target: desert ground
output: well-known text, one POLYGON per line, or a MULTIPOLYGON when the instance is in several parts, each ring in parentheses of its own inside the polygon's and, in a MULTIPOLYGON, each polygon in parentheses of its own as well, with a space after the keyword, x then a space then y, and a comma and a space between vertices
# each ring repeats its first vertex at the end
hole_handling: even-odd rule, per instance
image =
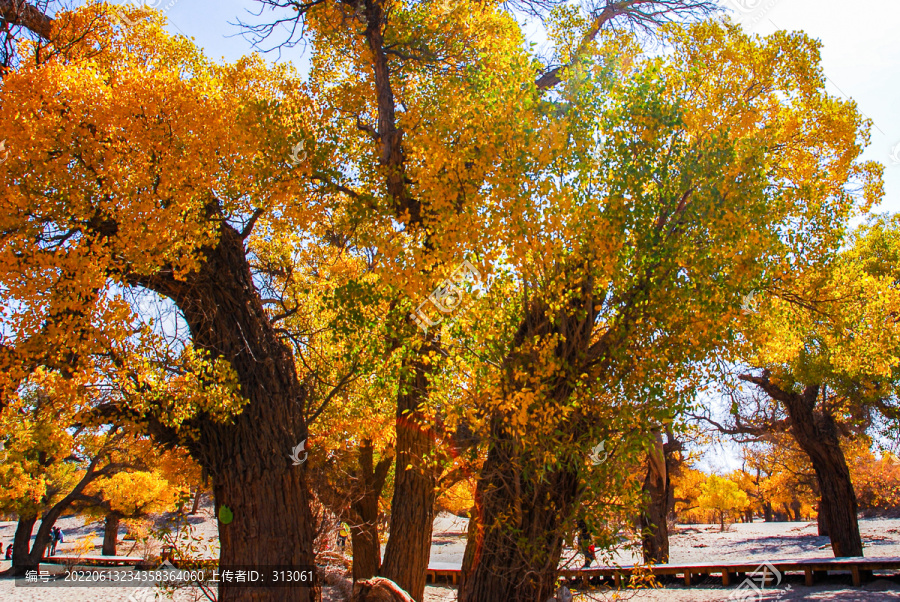
MULTIPOLYGON (((831 557, 831 551, 827 538, 817 536, 815 523, 801 522, 735 524, 722 533, 717 525, 678 525, 670 539, 672 563, 695 563, 723 561, 760 562, 790 558, 831 557)), ((900 578, 876 575, 875 579, 859 588, 851 586, 848 576, 836 575, 812 587, 805 587, 800 577, 787 576, 778 586, 764 591, 758 601, 900 601, 900 578)), ((0 600, 22 602, 149 602, 153 597, 132 587, 20 587, 9 579, 0 579, 0 600)), ((660 589, 615 591, 596 589, 581 592, 573 588, 576 601, 633 600, 637 602, 708 602, 734 600, 735 587, 724 588, 715 577, 690 589, 673 582, 663 583, 660 589)), ((442 514, 435 522, 431 563, 460 564, 465 545, 466 520, 442 514)), ((860 519, 866 557, 900 557, 900 519, 860 519)), ((102 527, 100 523, 85 524, 79 517, 63 518, 59 523, 66 535, 66 542, 60 547, 63 554, 72 553, 79 546, 101 543, 102 527)), ((455 587, 438 584, 426 589, 426 602, 448 602, 456 598, 455 587)), ((210 510, 206 509, 193 519, 196 534, 210 539, 216 534, 210 510)), ((634 563, 633 546, 624 541, 611 559, 613 563, 626 564, 634 563)), ((194 602, 206 599, 196 590, 185 590, 174 596, 175 602, 194 602)), ((118 553, 140 555, 145 551, 141 544, 122 540, 118 553)), ((11 542, 15 523, 0 522, 0 539, 5 545, 11 542)), ((343 599, 339 588, 326 586, 323 590, 323 600, 336 602, 343 599)), ((2 561, 0 571, 9 567, 9 561, 2 561)))

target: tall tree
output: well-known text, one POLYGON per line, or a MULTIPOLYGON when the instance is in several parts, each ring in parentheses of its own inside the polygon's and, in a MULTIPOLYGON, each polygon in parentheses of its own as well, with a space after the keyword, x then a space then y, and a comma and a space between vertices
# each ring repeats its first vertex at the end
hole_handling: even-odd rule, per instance
MULTIPOLYGON (((261 45, 290 24, 286 45, 306 41, 313 47, 313 78, 326 89, 330 104, 355 121, 356 133, 349 129, 348 137, 362 139, 358 155, 348 157, 347 181, 367 211, 374 207, 394 220, 403 235, 403 252, 385 252, 385 244, 378 245, 395 274, 398 302, 424 298, 470 251, 483 258, 491 256, 491 230, 477 227, 482 222, 480 207, 500 179, 511 186, 515 173, 498 174, 496 153, 533 126, 527 120, 509 119, 561 83, 563 69, 587 54, 602 29, 617 27, 652 28, 655 24, 684 15, 711 12, 715 3, 700 0, 604 2, 595 6, 583 27, 567 23, 574 46, 559 54, 560 61, 544 66, 525 52, 520 28, 508 11, 509 7, 540 16, 563 7, 563 2, 461 2, 450 5, 372 0, 297 3, 286 0, 260 0, 263 7, 277 11, 274 21, 248 27, 261 45)), ((396 467, 389 539, 382 573, 422 600, 438 476, 422 462, 435 451, 428 432, 438 426, 430 417, 431 388, 444 346, 433 330, 420 335, 409 317, 397 329, 397 340, 409 350, 398 378, 396 467)))
POLYGON ((707 23, 689 28, 667 27, 665 36, 673 51, 662 59, 635 61, 622 78, 603 80, 608 64, 599 60, 573 93, 578 100, 548 114, 540 156, 510 170, 524 175, 519 195, 507 201, 509 235, 503 239, 521 285, 514 322, 503 359, 482 406, 491 447, 480 477, 478 501, 484 540, 468 544, 481 547, 459 596, 461 600, 542 600, 553 594, 565 520, 578 505, 582 464, 559 452, 571 440, 587 446, 595 406, 647 400, 646 420, 664 419, 684 396, 678 385, 692 363, 713 357, 715 349, 729 342, 741 297, 756 279, 785 272, 784 257, 801 252, 810 262, 834 249, 857 200, 848 189, 861 179, 870 205, 879 192, 877 168, 856 162, 867 123, 853 106, 828 96, 821 85, 817 44, 802 35, 780 33, 766 39, 750 39, 729 24, 707 23), (779 235, 789 225, 792 237, 779 235))
MULTIPOLYGON (((136 361, 134 391, 158 395, 132 395, 106 409, 144 426, 160 443, 183 443, 212 478, 217 510, 227 505, 235 519, 220 526, 221 564, 313 565, 312 532, 304 466, 293 466, 288 452, 307 437, 310 416, 342 383, 296 366, 292 350, 281 338, 258 290, 265 275, 252 271, 253 249, 271 242, 271 233, 288 233, 298 252, 327 233, 324 215, 301 174, 311 170, 312 153, 292 161, 307 104, 302 87, 287 69, 271 69, 256 58, 225 66, 211 65, 188 40, 165 35, 160 18, 136 8, 126 29, 106 5, 91 4, 81 9, 54 15, 53 30, 70 42, 51 55, 31 55, 4 79, 0 120, 13 156, 0 169, 4 188, 2 262, 4 306, 17 309, 5 317, 8 347, 18 350, 49 324, 64 334, 77 318, 107 333, 131 325, 141 308, 124 303, 121 291, 147 290, 174 303, 191 336, 172 387, 197 381, 199 394, 176 400, 159 392, 167 374, 147 349, 144 363, 136 361)), ((282 591, 227 588, 221 592, 221 600, 284 600, 282 591)), ((289 592, 298 601, 316 595, 311 589, 289 592)), ((83 350, 93 339, 82 343, 56 349, 83 350)), ((328 163, 326 145, 318 145, 319 158, 328 163)))
POLYGON ((747 331, 747 345, 741 358, 747 371, 738 375, 741 381, 752 384, 765 396, 762 402, 742 403, 739 391, 731 408, 733 422, 724 429, 730 433, 758 436, 768 433, 788 432, 808 457, 816 474, 821 532, 828 532, 835 556, 862 556, 863 550, 857 519, 857 500, 841 439, 861 435, 878 423, 878 414, 895 430, 898 405, 896 390, 900 330, 896 319, 900 292, 893 262, 898 253, 897 219, 879 218, 854 233, 850 246, 835 258, 818 266, 812 266, 790 286, 776 285, 764 301, 759 302, 747 331))

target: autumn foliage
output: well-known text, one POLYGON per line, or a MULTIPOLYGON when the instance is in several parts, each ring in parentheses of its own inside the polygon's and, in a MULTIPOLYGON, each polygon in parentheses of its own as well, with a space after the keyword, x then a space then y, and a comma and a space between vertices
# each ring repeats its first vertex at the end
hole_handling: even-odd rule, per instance
MULTIPOLYGON (((435 507, 472 519, 459 596, 462 601, 546 600, 556 591, 558 564, 578 518, 587 521, 605 544, 647 503, 645 475, 653 473, 658 505, 685 520, 730 521, 783 512, 796 518, 813 514, 828 487, 847 495, 851 477, 862 509, 895 510, 898 473, 892 455, 874 459, 865 440, 876 410, 887 423, 897 418, 893 387, 898 361, 897 227, 887 218, 851 232, 850 223, 870 212, 881 194, 881 169, 860 158, 871 126, 855 105, 826 91, 818 42, 799 32, 752 38, 726 19, 682 20, 711 14, 707 1, 610 3, 603 10, 533 3, 546 22, 553 60, 543 65, 507 2, 453 3, 363 1, 262 4, 286 11, 310 50, 308 74, 252 55, 230 64, 214 63, 188 39, 167 33, 159 13, 134 7, 123 14, 102 2, 59 13, 26 42, 0 86, 0 127, 12 156, 0 166, 0 299, 0 421, 9 456, 0 466, 0 507, 31 520, 63 501, 95 516, 134 518, 176 506, 200 479, 211 479, 224 564, 313 564, 320 527, 336 520, 350 525, 356 581, 386 574, 421 600, 435 507), (742 470, 726 476, 702 474, 671 450, 687 419, 712 390, 728 391, 732 421, 719 430, 753 436, 742 470), (820 460, 831 451, 850 467, 835 480, 823 475, 820 460), (667 52, 644 52, 643 27, 667 52), (808 425, 828 426, 824 451, 808 425), (765 291, 751 309, 745 303, 751 291, 765 291), (303 463, 288 453, 303 448, 303 463)), ((225 589, 220 600, 275 600, 275 594, 225 589)))

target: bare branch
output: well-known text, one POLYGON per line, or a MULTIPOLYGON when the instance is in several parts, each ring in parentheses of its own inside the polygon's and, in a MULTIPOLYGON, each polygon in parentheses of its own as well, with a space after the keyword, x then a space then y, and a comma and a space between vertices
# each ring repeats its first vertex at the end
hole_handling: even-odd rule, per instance
MULTIPOLYGON (((592 43, 604 27, 630 29, 650 34, 659 25, 680 19, 707 16, 720 10, 716 3, 709 0, 607 0, 591 11, 592 23, 572 57, 569 63, 552 68, 541 75, 535 82, 536 87, 542 91, 552 88, 561 82, 560 74, 583 59, 588 52, 592 43)), ((549 5, 553 2, 516 2, 537 8, 541 4, 549 5)))

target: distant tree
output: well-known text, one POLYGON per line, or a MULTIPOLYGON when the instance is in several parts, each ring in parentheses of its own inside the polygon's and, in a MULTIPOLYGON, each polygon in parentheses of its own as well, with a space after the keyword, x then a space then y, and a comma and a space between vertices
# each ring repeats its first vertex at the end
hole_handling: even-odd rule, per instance
POLYGON ((190 492, 190 484, 199 480, 200 470, 181 450, 155 450, 152 442, 146 438, 134 439, 122 446, 117 454, 121 461, 131 458, 135 465, 140 465, 144 469, 107 476, 94 480, 77 498, 75 508, 86 517, 104 519, 104 531, 102 554, 113 556, 117 554, 117 538, 120 525, 123 520, 133 524, 152 513, 173 511, 187 502, 190 492))
MULTIPOLYGON (((766 520, 772 520, 774 511, 786 514, 790 520, 801 520, 801 515, 811 516, 820 496, 814 470, 806 454, 788 434, 776 433, 766 437, 764 441, 744 446, 742 450, 744 462, 744 466, 734 477, 751 499, 751 508, 762 514, 766 520)), ((824 532, 819 535, 828 535, 824 532)))
POLYGON ((677 475, 673 477, 674 512, 678 521, 688 523, 703 522, 703 517, 706 511, 700 507, 699 498, 702 493, 701 486, 705 483, 707 476, 704 472, 687 466, 677 475))
POLYGON ((792 282, 774 282, 771 292, 757 299, 744 324, 745 344, 737 348, 737 378, 725 387, 731 399, 729 424, 724 425, 703 417, 721 430, 743 440, 763 440, 787 433, 809 460, 815 475, 821 533, 828 533, 835 556, 862 556, 863 550, 857 519, 858 503, 842 442, 876 429, 881 436, 897 434, 900 423, 900 318, 900 218, 890 216, 874 218, 852 233, 844 250, 823 261, 798 267, 792 282))
POLYGON ((880 458, 876 458, 871 449, 868 441, 860 440, 845 443, 845 451, 851 476, 857 496, 860 511, 869 515, 879 515, 896 516, 900 515, 900 458, 889 452, 884 453, 880 458))
POLYGON ((12 574, 21 575, 28 570, 36 569, 50 540, 51 529, 62 514, 73 509, 86 490, 98 481, 141 468, 140 461, 122 459, 120 452, 134 436, 127 428, 113 423, 93 424, 84 422, 94 407, 82 397, 78 403, 71 398, 78 395, 66 386, 71 383, 57 375, 38 370, 15 397, 9 399, 0 413, 0 431, 4 445, 4 458, 0 465, 0 512, 15 513, 18 518, 13 546, 12 574), (40 521, 33 545, 31 541, 34 526, 40 521))
POLYGON ((700 507, 714 511, 717 515, 721 531, 725 529, 726 519, 732 518, 735 514, 744 510, 749 504, 748 496, 741 490, 738 484, 729 479, 715 475, 710 475, 700 487, 701 491, 698 501, 700 507))

